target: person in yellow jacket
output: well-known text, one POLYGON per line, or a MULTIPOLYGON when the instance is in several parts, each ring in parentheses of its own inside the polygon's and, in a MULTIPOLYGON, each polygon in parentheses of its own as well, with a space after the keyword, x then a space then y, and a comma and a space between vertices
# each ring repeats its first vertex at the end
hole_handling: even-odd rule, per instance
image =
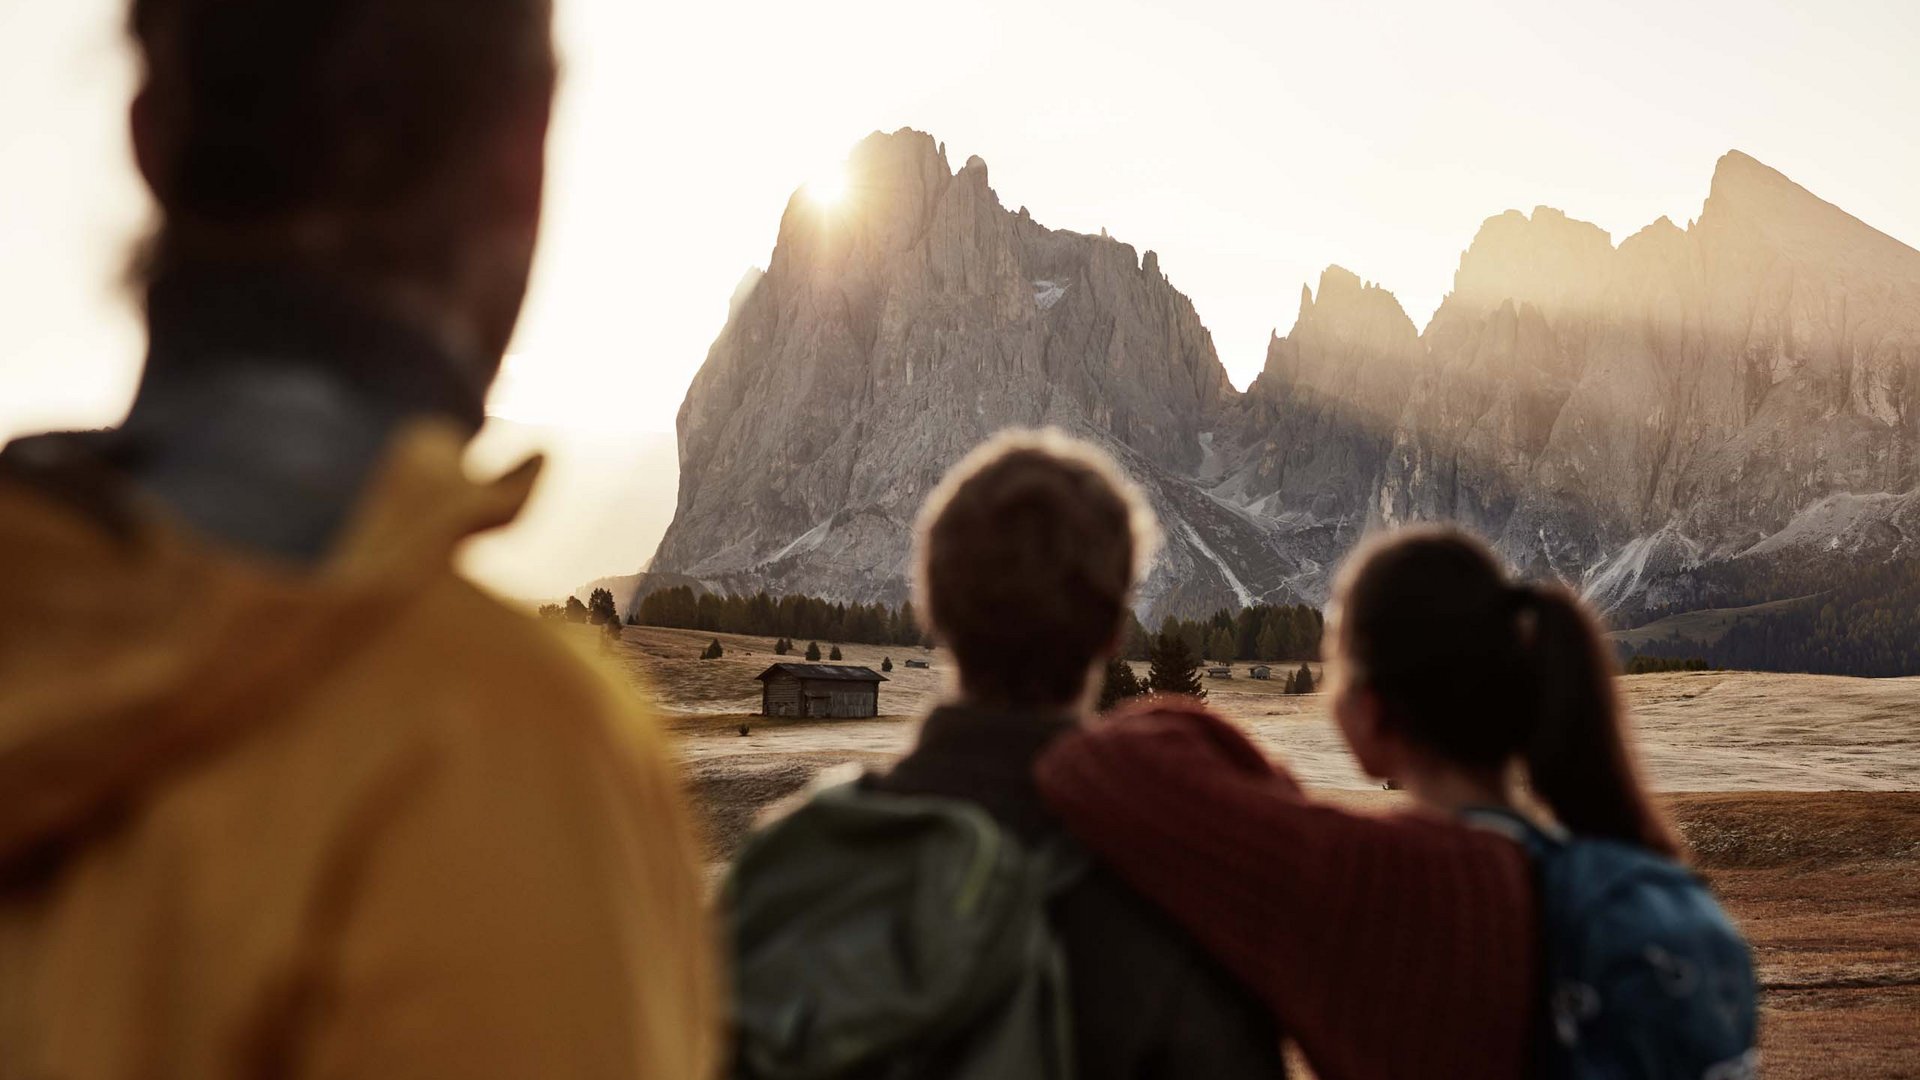
POLYGON ((696 849, 663 736, 626 686, 575 655, 575 645, 462 580, 451 559, 466 536, 511 521, 528 496, 536 464, 488 484, 468 481, 459 462, 517 316, 537 229, 542 151, 554 71, 545 0, 137 0, 132 23, 147 75, 132 115, 136 154, 162 215, 146 257, 149 359, 128 420, 113 431, 23 438, 0 452, 0 1080, 442 1077, 700 1078, 711 1074, 718 1003, 696 849))

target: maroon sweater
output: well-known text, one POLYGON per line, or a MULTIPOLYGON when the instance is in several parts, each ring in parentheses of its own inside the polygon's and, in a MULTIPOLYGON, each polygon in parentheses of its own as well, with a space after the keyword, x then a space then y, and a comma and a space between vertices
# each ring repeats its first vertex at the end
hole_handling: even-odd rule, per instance
POLYGON ((1420 812, 1371 817, 1313 802, 1285 771, 1267 760, 1238 730, 1196 704, 1160 700, 1060 739, 1036 766, 1042 793, 1070 828, 1138 890, 1164 907, 1267 1003, 1322 1080, 1411 1080, 1419 1077, 1506 1080, 1527 1075, 1537 993, 1536 901, 1528 861, 1516 843, 1498 835, 1420 812))

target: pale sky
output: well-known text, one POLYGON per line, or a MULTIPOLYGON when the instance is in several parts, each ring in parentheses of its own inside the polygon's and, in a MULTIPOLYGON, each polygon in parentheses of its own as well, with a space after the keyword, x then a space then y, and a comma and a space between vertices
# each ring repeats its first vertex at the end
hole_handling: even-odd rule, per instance
MULTIPOLYGON (((1157 252, 1173 283, 1193 298, 1237 386, 1258 374, 1269 330, 1291 326, 1301 287, 1332 262, 1387 286, 1423 325, 1481 220, 1508 208, 1551 204, 1623 238, 1663 214, 1683 225, 1698 213, 1716 157, 1739 147, 1896 238, 1920 244, 1920 5, 1907 0, 1543 4, 1516 0, 1355 4, 1164 0, 994 0, 957 6, 868 1, 638 4, 632 0, 557 0, 567 70, 557 119, 546 238, 526 319, 492 410, 532 424, 604 431, 667 431, 745 269, 766 263, 783 206, 794 188, 833 167, 867 132, 913 126, 944 140, 953 165, 980 154, 1003 201, 1047 225, 1112 235, 1157 252)), ((142 342, 116 279, 146 209, 132 175, 122 119, 132 74, 118 37, 121 0, 0 0, 0 438, 44 426, 110 424, 126 408, 142 342)))

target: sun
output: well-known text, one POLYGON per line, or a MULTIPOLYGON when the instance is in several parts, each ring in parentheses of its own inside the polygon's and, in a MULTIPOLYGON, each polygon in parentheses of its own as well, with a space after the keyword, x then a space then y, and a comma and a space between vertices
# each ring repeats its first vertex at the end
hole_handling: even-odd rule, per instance
POLYGON ((849 186, 847 172, 843 164, 825 170, 807 182, 805 189, 808 199, 818 208, 831 209, 840 205, 847 197, 849 186))

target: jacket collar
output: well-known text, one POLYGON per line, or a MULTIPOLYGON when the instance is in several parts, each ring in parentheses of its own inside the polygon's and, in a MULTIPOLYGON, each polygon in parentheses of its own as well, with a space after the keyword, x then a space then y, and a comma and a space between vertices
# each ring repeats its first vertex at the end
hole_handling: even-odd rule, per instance
POLYGON ((65 498, 61 462, 46 465, 12 454, 0 456, 0 775, 0 885, 16 870, 150 789, 184 764, 232 745, 260 727, 277 708, 371 639, 415 597, 451 576, 454 550, 466 537, 508 523, 525 503, 539 467, 537 459, 488 484, 469 481, 460 468, 465 438, 449 425, 420 424, 402 430, 330 555, 311 568, 236 557, 162 520, 134 515, 121 535, 111 535, 65 498))

